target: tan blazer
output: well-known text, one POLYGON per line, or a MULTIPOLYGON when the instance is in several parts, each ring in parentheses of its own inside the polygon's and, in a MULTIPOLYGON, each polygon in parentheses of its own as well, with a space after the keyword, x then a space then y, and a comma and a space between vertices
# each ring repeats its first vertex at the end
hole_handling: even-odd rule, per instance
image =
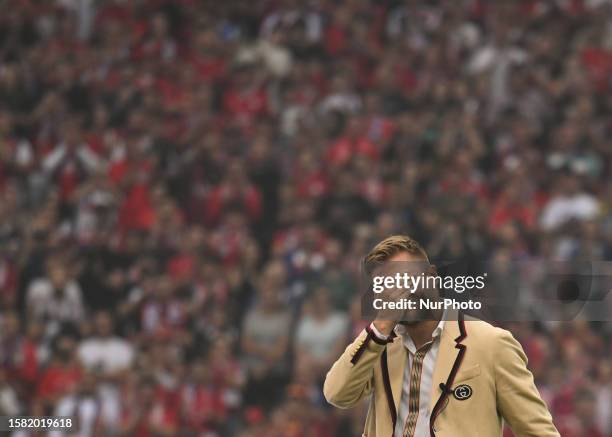
MULTIPOLYGON (((502 435, 504 420, 508 422, 516 437, 560 437, 550 415, 535 386, 532 374, 526 367, 527 359, 520 345, 508 331, 494 327, 488 323, 459 314, 455 319, 445 322, 440 341, 440 346, 433 376, 430 410, 430 437, 498 437, 502 435)), ((367 327, 347 348, 328 373, 324 385, 324 394, 328 402, 340 408, 349 408, 355 405, 364 397, 372 394, 363 435, 369 437, 392 437, 400 401, 407 354, 400 337, 395 337, 387 344, 378 340, 367 327)))

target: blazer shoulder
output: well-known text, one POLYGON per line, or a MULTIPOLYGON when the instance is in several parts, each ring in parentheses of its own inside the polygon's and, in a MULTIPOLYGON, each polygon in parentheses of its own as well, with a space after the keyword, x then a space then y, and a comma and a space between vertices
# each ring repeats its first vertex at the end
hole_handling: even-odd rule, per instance
POLYGON ((491 325, 491 323, 465 315, 465 321, 468 340, 470 338, 472 344, 476 344, 488 350, 494 349, 502 344, 504 338, 513 337, 511 332, 505 329, 491 325))

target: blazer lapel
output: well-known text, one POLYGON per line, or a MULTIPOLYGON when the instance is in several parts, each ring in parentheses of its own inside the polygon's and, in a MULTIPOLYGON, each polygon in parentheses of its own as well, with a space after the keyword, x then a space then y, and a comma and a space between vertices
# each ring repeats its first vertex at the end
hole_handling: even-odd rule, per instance
POLYGON ((450 315, 444 325, 440 340, 440 346, 433 376, 432 387, 432 393, 430 407, 431 414, 430 419, 430 433, 432 437, 435 437, 434 430, 434 424, 436 419, 441 412, 446 407, 447 399, 450 394, 454 379, 460 367, 467 348, 462 342, 467 336, 465 325, 463 318, 463 314, 459 312, 455 320, 454 316, 450 315))
POLYGON ((381 356, 381 367, 384 389, 392 421, 392 431, 395 427, 401 396, 403 377, 403 371, 406 359, 406 354, 403 348, 401 337, 396 337, 395 340, 387 345, 381 356))
POLYGON ((403 340, 401 336, 398 336, 393 343, 388 345, 388 357, 390 382, 396 411, 399 411, 399 407, 401 399, 405 367, 407 360, 407 352, 402 342, 403 340))

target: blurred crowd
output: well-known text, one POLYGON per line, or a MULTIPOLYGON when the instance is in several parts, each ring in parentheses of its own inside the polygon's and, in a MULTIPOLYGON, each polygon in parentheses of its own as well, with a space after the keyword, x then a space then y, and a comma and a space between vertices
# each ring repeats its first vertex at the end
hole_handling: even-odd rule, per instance
MULTIPOLYGON (((74 417, 79 431, 49 435, 126 436, 352 437, 361 435, 365 409, 334 411, 322 398, 321 384, 327 369, 351 338, 364 327, 357 289, 360 261, 375 242, 393 233, 407 233, 422 243, 433 259, 612 260, 612 3, 607 0, 386 0, 214 0, 3 0, 0 18, 0 415, 58 415, 74 417)), ((508 323, 525 349, 537 382, 563 437, 612 437, 612 322, 508 323)), ((38 435, 34 430, 14 433, 22 437, 38 435)))

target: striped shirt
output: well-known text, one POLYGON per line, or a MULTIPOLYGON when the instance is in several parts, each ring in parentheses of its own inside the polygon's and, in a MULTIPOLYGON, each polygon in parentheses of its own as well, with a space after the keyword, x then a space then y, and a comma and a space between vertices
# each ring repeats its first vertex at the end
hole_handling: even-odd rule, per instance
MULTIPOLYGON (((404 372, 401 398, 397 420, 393 437, 429 437, 429 419, 431 413, 429 409, 433 389, 433 374, 439 348, 440 338, 444 325, 444 315, 432 334, 432 341, 427 343, 417 350, 415 345, 404 326, 398 324, 395 328, 395 332, 402 340, 408 355, 404 372)), ((387 338, 372 326, 374 332, 378 337, 387 338)))

